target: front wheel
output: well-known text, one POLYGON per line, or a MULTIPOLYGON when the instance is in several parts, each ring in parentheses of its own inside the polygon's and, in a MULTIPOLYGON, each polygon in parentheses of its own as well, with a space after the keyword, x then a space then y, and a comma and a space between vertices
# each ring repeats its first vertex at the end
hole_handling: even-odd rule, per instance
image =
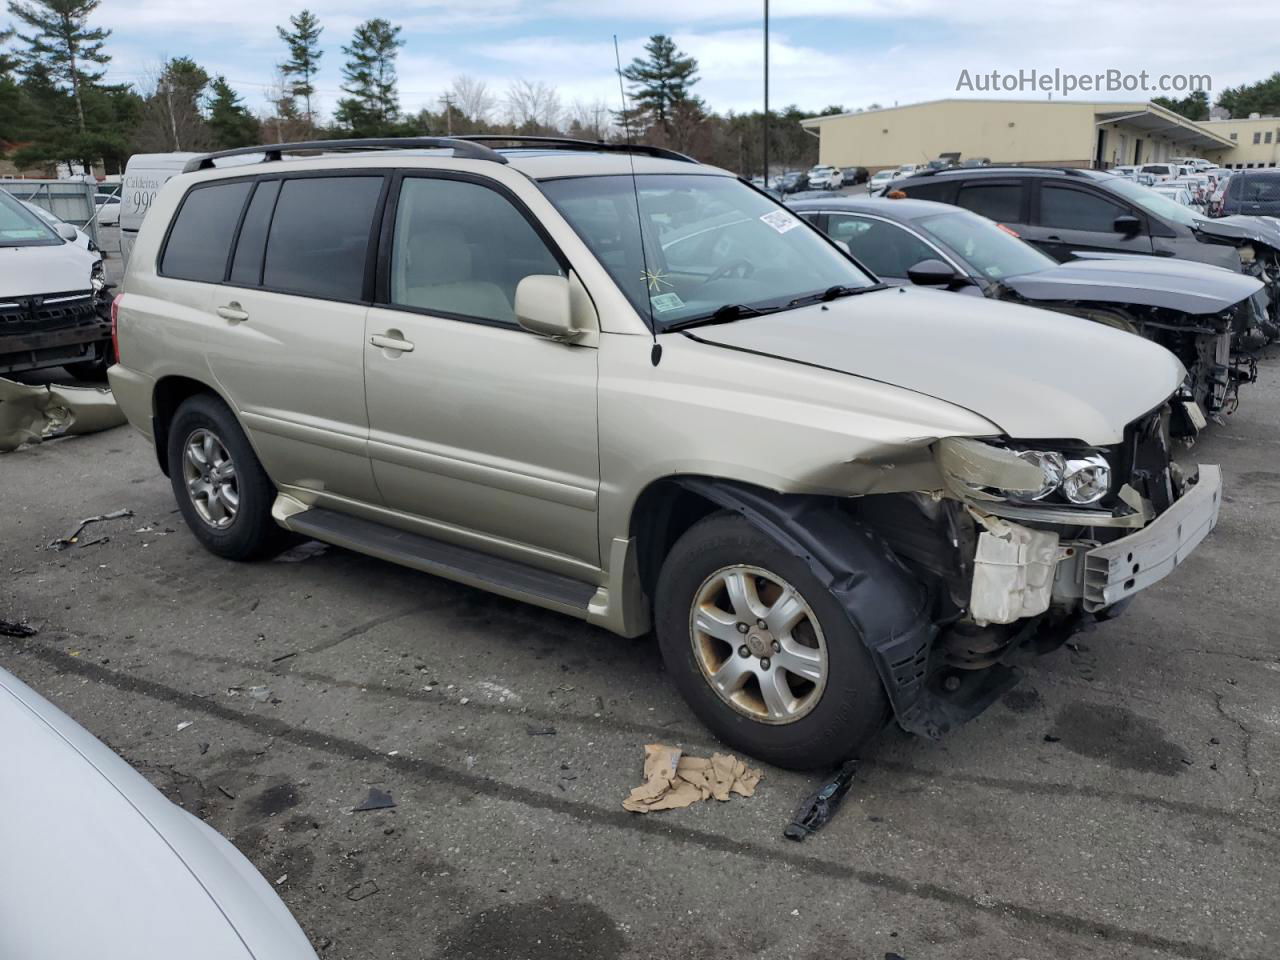
POLYGON ((678 540, 663 565, 657 588, 655 620, 664 661, 682 695, 702 721, 726 744, 777 766, 804 769, 833 765, 849 757, 881 731, 889 715, 887 697, 862 639, 837 600, 802 561, 735 513, 716 513, 695 525, 678 540))

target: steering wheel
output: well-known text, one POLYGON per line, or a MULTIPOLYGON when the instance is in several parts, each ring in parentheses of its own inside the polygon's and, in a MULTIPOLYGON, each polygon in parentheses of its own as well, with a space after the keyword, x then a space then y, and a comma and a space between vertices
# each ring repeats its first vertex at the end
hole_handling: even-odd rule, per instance
POLYGON ((704 285, 726 277, 737 271, 737 276, 742 279, 750 277, 754 272, 754 264, 744 258, 738 258, 723 264, 703 281, 704 285))

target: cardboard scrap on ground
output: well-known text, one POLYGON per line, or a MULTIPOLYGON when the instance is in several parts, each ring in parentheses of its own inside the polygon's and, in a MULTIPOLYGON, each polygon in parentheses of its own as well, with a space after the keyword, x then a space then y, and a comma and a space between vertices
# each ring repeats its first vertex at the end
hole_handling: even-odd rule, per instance
POLYGON ((26 385, 0 377, 0 452, 11 451, 22 445, 64 435, 88 433, 107 429, 125 423, 125 416, 116 404, 110 390, 105 388, 52 385, 26 385))
POLYGON ((623 802, 624 809, 639 813, 687 807, 697 802, 711 798, 726 802, 732 793, 750 798, 763 775, 761 770, 749 767, 735 755, 713 754, 710 759, 684 756, 679 748, 658 744, 645 745, 644 784, 634 788, 623 802))

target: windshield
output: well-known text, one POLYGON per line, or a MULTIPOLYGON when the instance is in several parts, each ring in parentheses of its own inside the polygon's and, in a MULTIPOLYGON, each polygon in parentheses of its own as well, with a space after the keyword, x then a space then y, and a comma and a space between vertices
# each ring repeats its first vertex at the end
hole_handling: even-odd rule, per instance
POLYGON ((51 245, 58 245, 64 242, 51 227, 6 192, 0 189, 0 247, 51 245))
POLYGON ((986 218, 973 214, 957 212, 941 214, 915 221, 915 225, 963 259, 987 279, 995 280, 1042 271, 1056 265, 1056 261, 986 218))
POLYGON ((653 317, 660 327, 707 317, 728 305, 742 305, 748 312, 784 308, 797 298, 820 294, 834 287, 862 289, 877 283, 798 216, 733 178, 716 175, 659 174, 583 177, 544 181, 539 186, 574 228, 643 318, 653 317), (644 229, 643 254, 640 241, 640 223, 644 229))
POLYGON ((1203 218, 1199 217, 1189 208, 1143 185, 1117 177, 1107 181, 1107 187, 1152 215, 1190 227, 1197 227, 1203 218))

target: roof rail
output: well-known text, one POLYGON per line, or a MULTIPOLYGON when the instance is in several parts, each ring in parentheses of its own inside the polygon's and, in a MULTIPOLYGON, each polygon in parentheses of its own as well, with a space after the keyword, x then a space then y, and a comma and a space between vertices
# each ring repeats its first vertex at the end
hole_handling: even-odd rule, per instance
POLYGON ((401 138, 379 138, 324 140, 271 144, 231 149, 215 152, 191 159, 184 166, 183 173, 213 168, 215 160, 228 157, 262 154, 265 162, 279 161, 284 154, 320 151, 353 151, 407 149, 452 149, 456 157, 491 161, 505 164, 508 160, 499 153, 479 143, 451 137, 405 137, 401 138))
POLYGON ((503 143, 551 149, 635 153, 665 159, 698 164, 697 160, 684 154, 665 148, 644 144, 632 144, 549 136, 532 136, 493 134, 466 134, 453 138, 479 144, 486 143, 503 143))
POLYGON ((976 167, 965 167, 961 165, 930 169, 919 170, 900 178, 901 180, 956 174, 972 174, 976 172, 1017 170, 1021 172, 1026 171, 1040 171, 1085 177, 1089 172, 1099 172, 1086 168, 1045 166, 1030 164, 1004 163, 1002 164, 988 164, 976 167))

